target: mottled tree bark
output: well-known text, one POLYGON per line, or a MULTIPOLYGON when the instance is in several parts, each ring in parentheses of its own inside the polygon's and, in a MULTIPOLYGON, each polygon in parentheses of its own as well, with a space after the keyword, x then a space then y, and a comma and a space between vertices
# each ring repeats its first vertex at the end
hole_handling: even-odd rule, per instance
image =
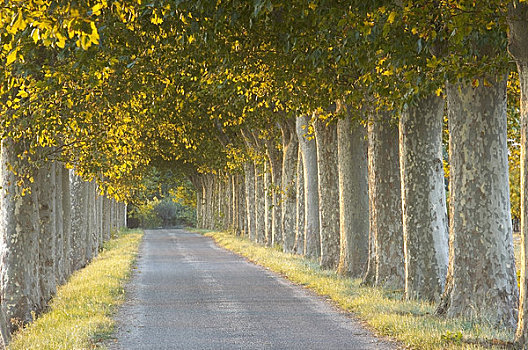
POLYGON ((238 216, 239 220, 240 234, 242 236, 248 236, 248 225, 246 203, 247 205, 246 198, 245 178, 244 175, 237 175, 238 191, 238 197, 239 199, 238 204, 239 204, 238 208, 239 212, 238 216))
POLYGON ((255 241, 256 236, 255 207, 255 170, 253 162, 249 161, 244 163, 245 188, 246 192, 245 194, 246 198, 247 231, 248 229, 247 235, 251 241, 255 241))
POLYGON ((447 88, 450 143, 450 213, 451 217, 450 234, 450 257, 446 291, 443 296, 438 311, 452 317, 481 318, 492 324, 514 327, 516 323, 518 295, 514 257, 509 195, 508 168, 508 154, 506 128, 506 78, 499 81, 489 77, 490 86, 473 87, 469 84, 448 84, 447 88))
POLYGON ((282 184, 282 153, 277 148, 277 146, 274 140, 266 140, 266 151, 268 156, 271 173, 272 193, 271 191, 272 201, 272 222, 271 245, 281 244, 282 240, 282 217, 281 196, 280 191, 282 184))
POLYGON ((515 1, 510 4, 508 16, 509 28, 509 44, 508 49, 510 53, 516 61, 519 75, 521 95, 520 106, 521 144, 521 157, 520 161, 521 183, 521 258, 520 295, 519 310, 516 337, 516 341, 520 348, 528 348, 528 273, 528 259, 527 255, 528 251, 528 188, 527 184, 528 168, 528 154, 527 150, 528 134, 528 4, 515 1))
POLYGON ((204 174, 199 176, 200 186, 199 188, 200 192, 200 196, 201 208, 199 226, 201 229, 205 229, 206 227, 207 205, 206 196, 206 189, 205 178, 204 174))
POLYGON ((205 210, 204 221, 204 229, 214 229, 214 181, 213 176, 209 174, 203 175, 204 191, 204 206, 205 210))
POLYGON ((211 175, 213 182, 212 206, 213 206, 212 210, 213 214, 212 223, 212 229, 218 230, 221 229, 219 224, 220 220, 220 207, 221 209, 220 202, 220 182, 218 178, 218 175, 211 175))
POLYGON ((86 205, 87 207, 86 185, 82 179, 72 171, 71 174, 71 207, 72 229, 72 243, 73 271, 80 269, 85 265, 87 232, 87 212, 86 205))
POLYGON ((238 189, 237 176, 236 174, 232 174, 229 178, 231 189, 232 194, 231 201, 231 213, 232 211, 231 220, 231 225, 233 234, 238 235, 240 234, 239 219, 238 217, 239 213, 238 205, 239 197, 239 193, 238 189))
POLYGON ((255 237, 257 243, 265 244, 266 217, 265 216, 265 198, 266 194, 264 180, 264 166, 262 163, 254 162, 255 174, 255 200, 254 204, 255 208, 255 225, 256 233, 255 237))
POLYGON ((0 349, 5 349, 11 338, 11 336, 9 332, 6 316, 3 310, 0 310, 0 349))
MULTIPOLYGON (((362 285, 371 286, 375 285, 376 281, 376 254, 374 238, 374 234, 371 227, 374 227, 372 219, 373 215, 369 215, 369 224, 368 247, 368 259, 365 273, 362 279, 362 285)), ((372 202, 372 196, 370 196, 370 190, 369 192, 369 214, 372 207, 373 207, 372 202)), ((371 179, 371 174, 369 174, 368 178, 370 183, 371 179)))
POLYGON ((71 170, 67 169, 63 167, 61 176, 62 188, 62 209, 63 217, 62 215, 63 227, 63 235, 64 239, 63 244, 64 253, 65 277, 66 279, 70 276, 73 271, 72 266, 73 262, 72 249, 72 230, 71 207, 71 198, 70 175, 71 170))
POLYGON ((117 216, 116 212, 117 210, 116 206, 116 202, 114 198, 111 198, 110 201, 110 220, 111 232, 114 233, 117 229, 117 216))
POLYGON ((119 224, 119 229, 122 229, 126 227, 127 215, 127 206, 125 202, 119 202, 120 213, 119 224))
POLYGON ((39 229, 39 258, 40 298, 40 307, 45 308, 52 296, 56 291, 56 245, 56 224, 55 211, 56 189, 55 184, 56 182, 55 163, 47 161, 39 167, 36 182, 36 189, 38 197, 38 201, 39 229))
POLYGON ((364 126, 356 121, 352 122, 350 115, 338 120, 338 157, 340 232, 340 255, 338 273, 349 276, 358 277, 365 273, 368 257, 369 217, 368 186, 368 173, 366 131, 364 126))
POLYGON ((55 238, 56 259, 55 264, 55 274, 57 282, 60 285, 64 284, 66 280, 65 263, 66 258, 65 255, 64 243, 65 239, 64 234, 64 224, 63 197, 64 193, 62 184, 62 173, 64 170, 62 163, 55 163, 55 190, 56 194, 54 202, 55 202, 55 225, 56 229, 55 238))
POLYGON ((416 105, 411 105, 402 115, 400 121, 400 161, 405 265, 405 297, 409 299, 419 298, 438 302, 444 288, 448 262, 448 231, 442 155, 442 130, 444 110, 444 99, 433 95, 418 101, 416 105))
POLYGON ((319 209, 320 223, 321 254, 320 259, 321 267, 330 269, 337 268, 339 260, 340 243, 339 218, 339 195, 337 167, 337 125, 335 122, 329 123, 316 118, 314 125, 316 141, 318 172, 319 209))
POLYGON ((296 195, 295 190, 296 166, 298 147, 298 141, 295 132, 295 125, 293 120, 284 120, 281 125, 283 148, 282 179, 282 201, 281 199, 282 207, 282 239, 284 252, 293 252, 295 240, 296 214, 296 195))
POLYGON ((224 206, 226 214, 225 221, 226 229, 230 232, 234 231, 233 220, 233 205, 232 207, 233 199, 233 190, 232 186, 231 177, 229 174, 226 174, 224 179, 225 185, 225 190, 226 196, 224 206))
POLYGON ((32 321, 32 312, 38 310, 40 301, 39 272, 39 244, 38 239, 39 231, 38 204, 37 193, 33 184, 28 184, 30 192, 25 192, 24 188, 17 186, 17 179, 11 170, 11 166, 15 169, 28 165, 22 158, 18 158, 18 154, 23 154, 24 148, 22 142, 16 143, 9 139, 3 139, 1 146, 1 164, 0 173, 1 177, 0 216, 0 286, 2 311, 7 322, 6 333, 10 333, 16 330, 20 324, 32 321))
POLYGON ((272 242, 273 220, 272 216, 273 206, 271 173, 270 170, 269 161, 266 159, 264 163, 264 179, 265 201, 264 205, 265 213, 265 242, 266 246, 271 246, 272 242))
POLYGON ((398 147, 398 126, 385 115, 378 115, 369 120, 368 135, 368 156, 370 215, 370 229, 372 233, 375 262, 375 285, 382 286, 389 289, 404 289, 404 266, 402 220, 401 193, 398 147))
POLYGON ((304 230, 305 220, 305 209, 304 176, 303 165, 302 152, 299 146, 298 153, 296 181, 296 234, 294 250, 297 254, 304 255, 305 242, 304 238, 305 228, 304 230))
POLYGON ((96 220, 95 181, 86 182, 87 212, 87 230, 88 228, 87 237, 86 258, 86 262, 90 262, 97 254, 97 227, 96 220))
POLYGON ((98 185, 97 188, 97 193, 96 197, 97 205, 97 217, 98 239, 98 250, 101 251, 103 247, 103 245, 106 240, 104 234, 104 196, 101 195, 101 189, 98 185))
POLYGON ((203 213, 202 215, 203 207, 202 198, 203 192, 203 188, 200 177, 198 176, 193 176, 192 181, 193 184, 195 188, 196 194, 196 227, 200 229, 203 228, 202 223, 203 213))
POLYGON ((219 227, 221 230, 225 230, 228 228, 227 217, 228 219, 227 190, 227 180, 223 173, 217 177, 219 184, 219 212, 220 214, 219 227))
POLYGON ((304 188, 305 200, 305 224, 304 228, 305 246, 304 251, 306 256, 310 258, 316 259, 320 257, 320 233, 319 210, 318 177, 317 152, 314 136, 309 134, 308 130, 310 118, 305 115, 297 118, 296 123, 296 131, 302 155, 303 165, 304 188))
POLYGON ((105 241, 109 240, 111 236, 111 201, 112 200, 105 196, 103 198, 103 236, 105 241))

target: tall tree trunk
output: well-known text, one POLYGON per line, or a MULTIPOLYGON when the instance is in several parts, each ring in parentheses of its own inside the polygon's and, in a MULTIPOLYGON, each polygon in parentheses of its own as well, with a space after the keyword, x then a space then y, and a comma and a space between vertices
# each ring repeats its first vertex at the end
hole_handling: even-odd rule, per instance
POLYGON ((196 196, 196 227, 200 229, 203 228, 202 225, 202 219, 203 215, 202 212, 203 208, 202 203, 203 188, 201 180, 199 176, 193 176, 192 181, 195 188, 196 196))
POLYGON ((527 150, 528 134, 528 4, 515 1, 510 4, 508 16, 509 28, 509 51, 517 63, 517 67, 519 75, 521 95, 520 104, 521 148, 520 170, 521 174, 521 257, 520 295, 519 311, 516 335, 516 341, 520 347, 526 348, 528 343, 528 273, 528 188, 527 180, 528 174, 528 154, 527 150))
POLYGON ((204 224, 204 228, 209 229, 214 229, 214 182, 213 175, 207 174, 203 175, 204 183, 204 195, 205 203, 204 205, 205 209, 204 224))
POLYGON ((99 244, 98 247, 98 251, 102 250, 104 242, 106 241, 104 231, 104 197, 101 193, 101 189, 98 185, 97 188, 97 193, 96 197, 97 203, 97 208, 98 240, 99 244))
POLYGON ((266 217, 265 216, 265 198, 266 194, 264 180, 264 165, 261 163, 254 162, 255 172, 255 223, 256 233, 255 237, 257 243, 265 244, 266 217))
MULTIPOLYGON (((369 220, 368 247, 368 257, 366 269, 365 273, 363 276, 362 285, 373 286, 376 282, 376 249, 373 229, 375 226, 375 222, 374 217, 371 213, 372 208, 374 208, 373 199, 373 194, 372 196, 370 188, 368 192, 369 220)), ((368 183, 370 184, 374 182, 375 178, 374 173, 368 171, 368 183)), ((371 163, 370 162, 367 156, 367 164, 371 163)))
POLYGON ((213 181, 213 201, 212 199, 213 207, 213 215, 212 228, 216 230, 220 229, 219 225, 220 215, 220 204, 219 206, 220 198, 220 182, 217 175, 211 175, 211 177, 213 181))
POLYGON ((87 229, 87 218, 86 214, 87 212, 86 205, 87 207, 86 185, 82 179, 72 171, 71 174, 71 207, 72 229, 72 241, 73 271, 80 269, 85 265, 87 229))
POLYGON ((64 195, 62 179, 62 173, 64 170, 62 163, 55 163, 55 190, 56 194, 54 202, 55 202, 55 222, 56 232, 55 237, 56 261, 55 265, 56 269, 55 274, 57 282, 60 285, 64 284, 66 280, 65 263, 66 258, 65 255, 64 243, 65 239, 64 234, 64 224, 63 195, 64 195))
POLYGON ((0 284, 2 312, 7 322, 7 333, 14 332, 20 324, 33 321, 32 312, 37 311, 40 300, 39 273, 39 245, 38 238, 39 232, 38 201, 36 189, 33 184, 29 184, 29 192, 18 186, 16 177, 10 169, 17 169, 28 165, 23 158, 17 158, 25 151, 22 142, 16 143, 9 139, 3 139, 1 146, 1 165, 0 172, 1 178, 0 215, 0 284))
POLYGON ((117 229, 117 223, 116 206, 116 202, 114 198, 111 198, 110 201, 110 221, 111 233, 115 233, 115 232, 117 229))
POLYGON ((254 165, 252 161, 244 162, 245 189, 246 187, 246 200, 247 222, 248 236, 251 241, 255 241, 256 236, 255 207, 255 170, 254 165))
POLYGON ((305 200, 305 225, 304 230, 305 244, 304 253, 309 258, 316 259, 320 257, 320 231, 319 210, 318 177, 317 152, 314 136, 308 133, 309 122, 310 118, 305 115, 297 118, 296 123, 296 131, 302 155, 303 165, 304 188, 305 200))
POLYGON ((339 257, 340 248, 339 213, 339 195, 337 167, 337 124, 334 122, 328 123, 317 118, 314 124, 316 142, 317 154, 319 194, 321 254, 320 261, 321 267, 329 269, 337 268, 339 257))
POLYGON ((103 200, 103 237, 105 241, 109 240, 111 236, 111 199, 104 195, 103 200))
POLYGON ((402 115, 400 121, 400 163, 401 179, 405 265, 405 296, 409 299, 415 299, 419 298, 438 302, 444 287, 448 262, 448 242, 447 217, 442 156, 442 133, 444 102, 443 98, 434 96, 422 99, 415 105, 410 106, 402 115))
POLYGON ((229 178, 230 182, 232 195, 231 200, 231 210, 232 214, 231 219, 231 225, 233 232, 233 234, 238 235, 240 234, 239 220, 238 216, 239 214, 238 203, 239 199, 239 195, 237 179, 237 175, 232 174, 229 178))
POLYGON ((282 153, 277 148, 277 146, 274 140, 266 140, 266 151, 268 156, 271 173, 272 190, 271 194, 272 198, 272 222, 271 245, 282 244, 282 216, 281 195, 280 191, 282 184, 282 153))
POLYGON ((55 211, 56 189, 55 185, 56 181, 55 164, 50 161, 46 161, 38 170, 36 186, 38 196, 39 218, 40 220, 39 225, 40 229, 39 236, 39 260, 40 294, 41 298, 40 307, 45 308, 52 296, 56 291, 56 278, 55 274, 56 270, 56 236, 56 224, 55 211))
POLYGON ((201 196, 200 196, 202 204, 201 207, 201 221, 200 225, 202 229, 206 229, 207 227, 207 220, 208 210, 207 197, 206 178, 205 174, 200 176, 201 186, 201 196))
POLYGON ((272 242, 273 220, 272 216, 273 206, 271 171, 270 170, 269 161, 266 159, 264 163, 264 179, 265 201, 264 205, 265 207, 265 223, 266 221, 265 230, 265 240, 266 246, 271 246, 272 242))
POLYGON ((223 205, 223 184, 221 175, 214 175, 215 183, 215 230, 223 230, 224 228, 222 224, 224 215, 223 208, 222 203, 223 205))
POLYGON ((299 146, 298 153, 296 181, 296 234, 294 250, 297 254, 304 255, 305 243, 304 235, 305 231, 305 204, 304 181, 304 176, 303 165, 302 152, 299 146))
POLYGON ((232 207, 233 199, 233 190, 232 186, 231 177, 229 174, 225 174, 224 183, 226 196, 224 204, 224 209, 226 213, 225 223, 226 229, 230 232, 234 231, 233 220, 233 205, 232 207))
POLYGON ((95 182, 91 181, 86 183, 87 213, 87 227, 88 231, 87 236, 86 262, 90 262, 97 254, 97 246, 96 219, 95 182))
POLYGON ((62 185, 62 210, 63 214, 62 218, 63 222, 63 235, 64 239, 63 244, 64 253, 63 254, 64 258, 65 272, 65 278, 69 277, 73 271, 72 266, 73 262, 72 249, 72 228, 71 205, 71 198, 70 175, 71 171, 63 166, 61 177, 62 185))
POLYGON ((368 173, 366 131, 364 126, 357 121, 352 122, 350 115, 338 120, 338 155, 340 226, 340 256, 338 272, 344 275, 358 277, 365 273, 368 257, 369 219, 368 184, 368 173))
POLYGON ((239 200, 238 203, 238 209, 239 215, 238 213, 240 232, 240 236, 248 236, 248 218, 246 206, 247 202, 246 201, 246 196, 245 179, 244 175, 239 174, 237 175, 238 191, 238 196, 239 200))
POLYGON ((227 206, 226 202, 227 198, 227 190, 226 192, 227 184, 226 179, 223 174, 221 174, 217 176, 217 177, 219 184, 218 189, 219 187, 219 217, 220 215, 219 225, 221 230, 226 230, 227 228, 227 206))
POLYGON ((127 216, 127 212, 126 203, 124 202, 119 202, 120 213, 119 222, 119 229, 122 229, 126 227, 127 216))
POLYGON ((516 323, 518 295, 514 257, 509 195, 506 108, 506 78, 496 81, 488 77, 491 86, 473 87, 469 84, 448 84, 447 88, 450 143, 450 213, 451 217, 450 234, 450 263, 446 289, 438 311, 452 317, 484 318, 492 324, 514 327, 516 323))
POLYGON ((401 193, 398 147, 398 126, 389 120, 387 115, 379 115, 369 122, 368 135, 369 193, 371 207, 370 212, 370 229, 373 235, 375 262, 375 285, 382 286, 389 289, 404 289, 404 268, 401 193))
POLYGON ((4 310, 0 310, 0 349, 6 349, 7 346, 10 341, 11 337, 11 334, 9 333, 8 324, 4 310))
POLYGON ((281 125, 283 145, 282 181, 282 214, 282 231, 283 235, 282 239, 284 252, 293 252, 295 240, 296 214, 296 195, 295 190, 296 166, 298 147, 298 141, 295 132, 295 125, 293 120, 284 120, 281 125))

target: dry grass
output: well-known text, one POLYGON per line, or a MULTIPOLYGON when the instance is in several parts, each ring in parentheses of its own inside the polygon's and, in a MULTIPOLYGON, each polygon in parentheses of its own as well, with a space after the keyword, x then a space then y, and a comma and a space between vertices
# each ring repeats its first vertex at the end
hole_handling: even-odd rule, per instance
POLYGON ((98 347, 98 343, 112 334, 114 327, 114 321, 111 317, 120 303, 124 300, 124 285, 130 273, 131 267, 137 253, 142 234, 138 231, 127 231, 106 243, 102 252, 87 267, 74 273, 66 285, 61 286, 52 301, 48 312, 42 315, 34 322, 16 334, 8 349, 12 350, 21 349, 57 350, 62 349, 93 349, 98 347))

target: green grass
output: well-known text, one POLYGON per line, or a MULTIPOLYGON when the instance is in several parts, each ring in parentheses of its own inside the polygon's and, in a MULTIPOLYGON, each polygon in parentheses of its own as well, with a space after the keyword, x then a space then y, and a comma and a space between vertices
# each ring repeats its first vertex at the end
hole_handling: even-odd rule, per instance
POLYGON ((513 331, 495 329, 486 325, 460 319, 446 319, 434 316, 434 305, 425 302, 413 301, 403 301, 401 293, 385 291, 379 288, 360 286, 360 280, 341 277, 333 271, 319 269, 318 263, 293 254, 288 254, 253 243, 246 239, 221 232, 208 232, 204 234, 211 237, 221 246, 243 256, 284 276, 293 282, 304 286, 330 299, 342 309, 352 312, 378 334, 390 337, 404 344, 406 348, 417 349, 508 349, 513 339, 513 331))
POLYGON ((108 338, 113 332, 115 322, 112 318, 117 306, 124 301, 124 286, 130 274, 131 268, 137 253, 142 234, 140 231, 126 231, 106 243, 102 252, 87 267, 74 273, 65 285, 61 286, 50 304, 49 311, 40 316, 37 320, 20 331, 16 333, 8 349, 37 349, 41 350, 76 349, 93 349, 99 347, 101 341, 108 338))

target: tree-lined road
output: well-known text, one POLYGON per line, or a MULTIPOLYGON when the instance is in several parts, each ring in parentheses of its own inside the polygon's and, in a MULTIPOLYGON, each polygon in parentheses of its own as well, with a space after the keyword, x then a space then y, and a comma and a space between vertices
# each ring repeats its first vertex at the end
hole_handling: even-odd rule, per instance
POLYGON ((211 239, 181 230, 146 230, 137 264, 137 268, 127 288, 127 300, 118 313, 117 341, 109 346, 113 349, 352 349, 390 349, 395 347, 389 343, 376 338, 358 323, 308 291, 232 253, 217 247, 211 239))

